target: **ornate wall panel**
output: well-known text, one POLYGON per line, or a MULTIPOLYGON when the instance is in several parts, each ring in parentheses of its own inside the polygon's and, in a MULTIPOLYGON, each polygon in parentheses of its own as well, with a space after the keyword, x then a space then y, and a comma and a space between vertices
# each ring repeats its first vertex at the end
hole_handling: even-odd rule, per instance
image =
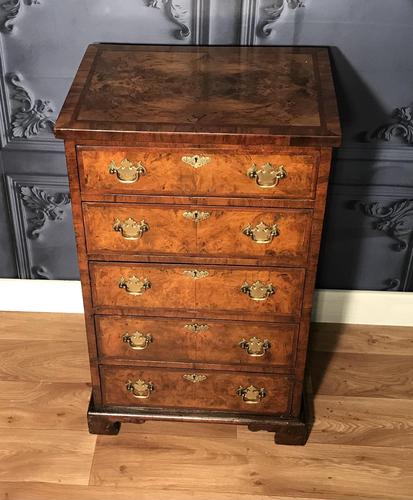
POLYGON ((4 180, 0 197, 0 227, 6 240, 0 251, 0 276, 77 278, 68 199, 59 207, 65 213, 63 221, 46 219, 40 238, 31 238, 27 231, 32 215, 18 189, 30 178, 28 197, 57 196, 65 175, 62 144, 53 138, 51 129, 86 46, 95 41, 175 44, 316 45, 331 46, 344 133, 344 143, 334 161, 318 285, 327 288, 352 288, 413 290, 411 202, 413 198, 413 60, 408 49, 413 43, 413 1, 407 0, 375 0, 131 0, 86 2, 82 0, 0 0, 0 120, 1 164, 4 180), (63 237, 71 260, 69 267, 61 261, 49 261, 57 244, 63 237))
POLYGON ((77 261, 76 257, 72 250, 75 244, 70 206, 70 198, 67 178, 56 176, 22 175, 17 174, 13 176, 6 176, 7 188, 11 212, 11 219, 14 232, 16 255, 18 273, 21 278, 62 279, 73 279, 78 276, 77 261))

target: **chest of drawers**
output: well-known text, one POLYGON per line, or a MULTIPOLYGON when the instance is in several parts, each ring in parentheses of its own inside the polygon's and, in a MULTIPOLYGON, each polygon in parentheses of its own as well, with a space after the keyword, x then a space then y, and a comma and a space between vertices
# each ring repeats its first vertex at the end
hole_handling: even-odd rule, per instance
POLYGON ((311 308, 332 148, 339 145, 341 136, 327 48, 145 46, 96 44, 88 47, 56 125, 56 135, 65 141, 82 286, 93 390, 88 415, 90 432, 116 434, 122 422, 142 423, 149 419, 246 424, 252 430, 274 431, 276 444, 305 444, 312 421, 306 397, 306 359, 311 308))

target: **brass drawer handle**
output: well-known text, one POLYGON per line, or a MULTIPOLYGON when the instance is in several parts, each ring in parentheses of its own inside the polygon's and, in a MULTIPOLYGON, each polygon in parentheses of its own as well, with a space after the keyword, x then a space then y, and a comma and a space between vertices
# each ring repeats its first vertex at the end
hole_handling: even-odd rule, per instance
POLYGON ((275 168, 271 163, 267 162, 260 169, 254 163, 251 168, 247 172, 247 176, 251 178, 256 180, 256 184, 261 188, 267 189, 276 187, 279 183, 279 181, 287 177, 287 172, 284 166, 280 165, 275 168))
POLYGON ((123 238, 127 240, 138 240, 142 237, 145 232, 149 231, 149 225, 143 220, 139 222, 135 221, 133 218, 128 218, 122 223, 119 219, 115 219, 113 226, 113 230, 116 232, 120 232, 123 238))
POLYGON ((276 289, 272 284, 265 284, 258 280, 251 285, 245 282, 240 289, 241 292, 247 294, 252 300, 257 301, 263 301, 265 300, 275 293, 276 289))
POLYGON ((206 380, 207 378, 207 376, 202 374, 187 374, 183 375, 184 380, 186 380, 193 383, 198 383, 206 380))
POLYGON ((182 161, 196 169, 201 167, 205 165, 211 161, 211 158, 207 156, 198 155, 195 155, 191 156, 182 156, 182 161))
POLYGON ((133 396, 138 399, 148 399, 153 391, 155 390, 154 384, 151 382, 146 382, 140 379, 134 382, 129 380, 126 384, 126 390, 132 393, 133 396))
POLYGON ((266 397, 266 391, 263 387, 259 389, 253 385, 244 388, 241 386, 236 390, 236 394, 241 397, 244 402, 248 404, 257 404, 261 402, 264 397, 266 397))
POLYGON ((185 327, 188 331, 189 330, 194 333, 198 333, 201 332, 206 331, 210 328, 209 327, 207 324, 189 323, 191 324, 186 324, 185 327))
POLYGON ((125 333, 122 338, 123 342, 127 343, 130 348, 134 350, 144 350, 148 348, 149 344, 153 342, 153 337, 148 334, 146 335, 138 331, 134 332, 136 333, 131 334, 125 333))
POLYGON ((271 348, 270 342, 266 339, 262 340, 254 336, 247 341, 246 339, 242 339, 239 344, 242 349, 246 350, 247 354, 253 357, 261 357, 265 355, 267 351, 271 348))
POLYGON ((201 271, 196 269, 194 270, 187 270, 183 271, 183 274, 195 280, 201 279, 208 276, 209 275, 208 271, 201 271))
POLYGON ((193 221, 193 222, 198 223, 205 220, 209 218, 211 214, 209 212, 191 211, 186 211, 183 213, 183 217, 193 221))
POLYGON ((243 234, 249 237, 258 244, 268 244, 272 242, 274 237, 278 237, 280 233, 278 228, 276 224, 269 226, 262 221, 253 228, 250 224, 243 229, 243 234))
POLYGON ((146 291, 151 288, 151 284, 148 279, 138 278, 134 276, 127 278, 121 277, 119 284, 119 288, 124 289, 128 294, 137 296, 141 296, 146 291))
POLYGON ((135 182, 139 180, 140 176, 146 175, 146 170, 144 166, 139 162, 136 164, 134 164, 125 158, 121 162, 119 167, 113 159, 108 168, 110 174, 116 174, 117 178, 121 183, 130 184, 135 182))

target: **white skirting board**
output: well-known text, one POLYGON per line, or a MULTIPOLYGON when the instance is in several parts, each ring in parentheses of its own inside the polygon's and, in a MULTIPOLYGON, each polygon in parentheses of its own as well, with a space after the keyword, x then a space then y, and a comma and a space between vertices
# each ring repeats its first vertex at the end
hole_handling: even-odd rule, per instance
MULTIPOLYGON (((350 291, 344 290, 316 290, 314 300, 313 321, 318 322, 381 325, 413 326, 413 292, 350 291)), ((0 311, 7 311, 82 313, 83 309, 80 282, 75 281, 0 279, 0 311)))

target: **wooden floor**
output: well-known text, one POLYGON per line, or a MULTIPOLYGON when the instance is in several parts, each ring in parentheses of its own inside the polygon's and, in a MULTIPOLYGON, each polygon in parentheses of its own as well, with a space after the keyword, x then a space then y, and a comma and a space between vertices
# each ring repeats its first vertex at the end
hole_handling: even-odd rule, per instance
POLYGON ((158 500, 221 500, 342 499, 371 500, 413 499, 413 328, 330 325, 313 325, 313 383, 317 391, 315 402, 316 422, 308 444, 304 447, 274 446, 272 433, 252 433, 241 427, 202 424, 148 423, 141 425, 123 425, 119 436, 92 436, 87 433, 85 416, 89 395, 89 374, 82 316, 77 315, 14 313, 0 313, 0 500, 158 500))

